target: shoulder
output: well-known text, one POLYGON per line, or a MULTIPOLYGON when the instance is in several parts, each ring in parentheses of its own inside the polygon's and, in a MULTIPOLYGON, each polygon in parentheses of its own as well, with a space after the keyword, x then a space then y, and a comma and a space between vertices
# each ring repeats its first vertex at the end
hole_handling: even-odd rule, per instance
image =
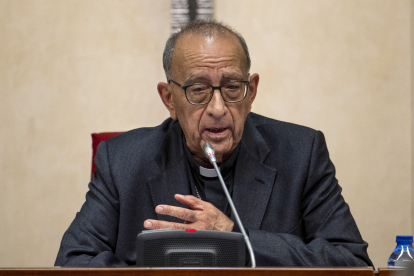
POLYGON ((158 151, 160 145, 166 136, 175 136, 180 135, 181 129, 178 122, 168 117, 161 125, 153 127, 144 127, 131 130, 118 135, 110 139, 105 142, 108 153, 108 156, 116 156, 124 158, 128 156, 132 156, 136 157, 137 155, 144 156, 154 156, 158 151))
POLYGON ((266 160, 266 164, 271 164, 277 167, 284 167, 288 166, 293 168, 304 162, 305 164, 310 160, 315 143, 317 144, 326 145, 322 132, 315 130, 311 128, 295 124, 272 119, 257 114, 251 113, 248 117, 245 127, 246 135, 247 140, 252 142, 249 147, 253 148, 253 144, 263 144, 268 150, 268 154, 266 160))
POLYGON ((292 143, 299 143, 307 141, 312 140, 318 131, 314 129, 304 126, 287 122, 285 122, 273 119, 260 115, 254 113, 250 113, 246 122, 255 127, 266 141, 282 141, 292 143))

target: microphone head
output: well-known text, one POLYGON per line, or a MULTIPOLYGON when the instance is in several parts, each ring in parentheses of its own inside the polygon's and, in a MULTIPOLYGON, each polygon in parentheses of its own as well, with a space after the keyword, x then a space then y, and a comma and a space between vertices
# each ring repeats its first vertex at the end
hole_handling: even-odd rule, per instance
POLYGON ((203 144, 203 150, 207 158, 208 160, 209 158, 210 163, 212 163, 217 161, 215 155, 215 151, 212 145, 208 142, 207 142, 203 144))

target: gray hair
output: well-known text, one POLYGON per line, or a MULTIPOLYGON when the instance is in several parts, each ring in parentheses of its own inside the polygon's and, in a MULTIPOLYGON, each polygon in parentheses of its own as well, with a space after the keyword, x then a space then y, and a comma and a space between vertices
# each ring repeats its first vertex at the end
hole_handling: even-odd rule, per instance
POLYGON ((186 25, 178 32, 172 34, 167 41, 163 54, 163 65, 164 69, 167 79, 172 79, 172 61, 174 48, 177 40, 185 34, 195 34, 200 35, 205 37, 212 36, 231 34, 237 38, 241 45, 246 55, 246 68, 249 73, 251 62, 250 57, 247 45, 243 37, 237 32, 230 27, 222 23, 215 20, 195 20, 186 25))

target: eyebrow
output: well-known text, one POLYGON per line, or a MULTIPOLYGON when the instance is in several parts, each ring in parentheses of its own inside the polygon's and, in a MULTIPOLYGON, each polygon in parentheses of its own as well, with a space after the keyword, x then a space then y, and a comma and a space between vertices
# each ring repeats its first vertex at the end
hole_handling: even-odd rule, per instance
POLYGON ((200 80, 205 81, 203 80, 209 81, 210 79, 205 75, 190 75, 190 77, 185 81, 184 85, 188 85, 194 83, 196 81, 200 80))
MULTIPOLYGON (((185 81, 184 85, 188 85, 193 83, 196 81, 211 81, 211 79, 206 75, 190 75, 190 77, 185 81)), ((243 76, 236 73, 226 73, 222 75, 220 82, 223 83, 223 81, 239 80, 243 80, 243 76)))
POLYGON ((243 75, 235 73, 230 73, 228 74, 224 74, 221 79, 224 80, 243 80, 243 75))

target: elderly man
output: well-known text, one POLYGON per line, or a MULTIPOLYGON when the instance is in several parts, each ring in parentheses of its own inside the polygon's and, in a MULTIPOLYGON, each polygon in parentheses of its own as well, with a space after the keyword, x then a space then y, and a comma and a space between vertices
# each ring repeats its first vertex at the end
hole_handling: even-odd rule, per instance
POLYGON ((341 193, 322 133, 308 128, 266 118, 250 112, 258 88, 259 74, 249 74, 250 59, 246 43, 242 37, 228 27, 214 21, 195 21, 168 39, 164 53, 164 67, 168 82, 158 83, 158 92, 171 117, 157 127, 132 130, 100 144, 95 161, 97 166, 85 203, 64 236, 55 265, 82 266, 123 266, 135 264, 135 241, 137 234, 146 229, 172 228, 177 229, 189 228, 239 232, 217 176, 203 153, 202 146, 207 141, 213 145, 220 168, 251 241, 258 266, 372 266, 366 251, 368 245, 362 239, 341 193))

